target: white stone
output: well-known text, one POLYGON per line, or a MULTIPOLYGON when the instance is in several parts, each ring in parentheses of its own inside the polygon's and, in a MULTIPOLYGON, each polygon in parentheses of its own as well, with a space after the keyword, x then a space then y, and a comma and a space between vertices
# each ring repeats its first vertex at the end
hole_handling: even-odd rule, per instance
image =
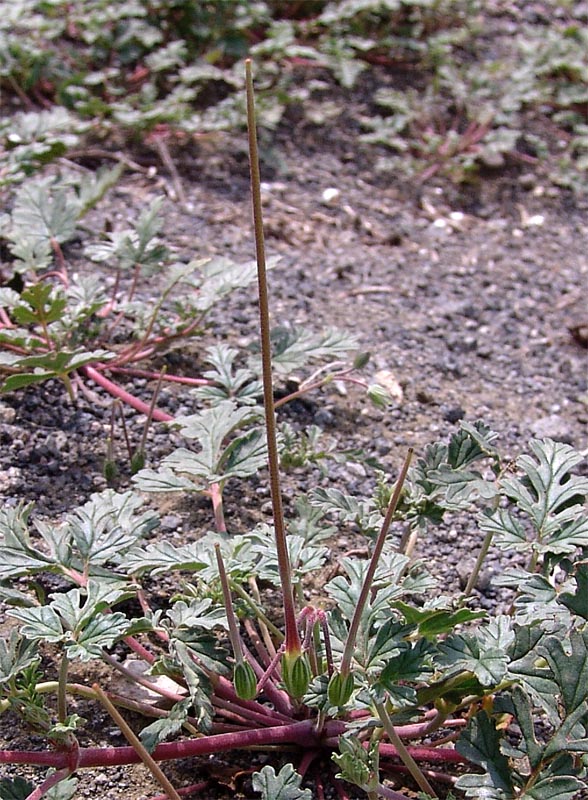
POLYGON ((339 201, 341 192, 337 188, 333 187, 330 187, 325 189, 322 193, 321 198, 322 203, 329 206, 336 205, 339 201))

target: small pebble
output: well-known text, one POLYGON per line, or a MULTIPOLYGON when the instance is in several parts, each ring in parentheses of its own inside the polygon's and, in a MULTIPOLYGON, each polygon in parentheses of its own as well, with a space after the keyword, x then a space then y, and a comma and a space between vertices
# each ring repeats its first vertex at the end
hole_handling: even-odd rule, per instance
POLYGON ((331 206, 337 205, 340 199, 341 194, 339 190, 333 187, 330 187, 325 189, 322 193, 321 200, 324 205, 331 206))

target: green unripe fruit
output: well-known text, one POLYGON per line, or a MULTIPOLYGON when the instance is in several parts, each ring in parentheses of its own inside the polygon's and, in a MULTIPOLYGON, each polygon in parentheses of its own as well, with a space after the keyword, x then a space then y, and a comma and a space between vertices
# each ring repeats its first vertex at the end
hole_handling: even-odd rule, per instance
POLYGON ((328 698, 331 705, 340 707, 345 705, 349 700, 354 688, 354 676, 350 673, 345 674, 339 673, 334 673, 330 679, 328 687, 328 698))
POLYGON ((107 483, 111 483, 117 478, 118 474, 118 469, 116 463, 110 459, 106 459, 103 466, 103 475, 107 482, 107 483))
POLYGON ((248 662, 242 661, 236 664, 234 671, 234 684, 236 692, 239 698, 243 700, 250 700, 254 699, 256 695, 257 681, 253 668, 248 662))
POLYGON ((144 468, 145 464, 145 455, 144 451, 135 451, 132 456, 130 466, 132 475, 137 474, 140 470, 144 468))
POLYGON ((290 696, 295 699, 301 698, 307 690, 311 679, 311 673, 309 663, 305 655, 297 655, 292 658, 286 654, 283 659, 282 664, 282 677, 287 691, 290 696))

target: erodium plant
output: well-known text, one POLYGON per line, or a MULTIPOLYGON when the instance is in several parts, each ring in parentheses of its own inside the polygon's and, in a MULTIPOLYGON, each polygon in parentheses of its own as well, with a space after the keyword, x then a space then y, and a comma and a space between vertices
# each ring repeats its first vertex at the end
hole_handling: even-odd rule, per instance
MULTIPOLYGON (((445 442, 434 443, 412 462, 409 452, 392 487, 379 486, 373 498, 357 499, 334 489, 316 489, 286 514, 281 493, 267 317, 267 287, 259 195, 251 69, 247 73, 251 160, 261 319, 265 439, 273 506, 273 525, 260 524, 245 533, 229 535, 215 513, 217 528, 182 546, 151 537, 158 518, 134 492, 96 494, 57 525, 33 519, 31 506, 5 507, 0 512, 0 587, 14 626, 0 644, 0 708, 45 737, 45 750, 0 750, 0 763, 35 765, 49 769, 36 788, 20 777, 0 780, 0 797, 9 798, 74 797, 79 770, 143 761, 169 798, 209 796, 213 779, 175 788, 161 769, 161 762, 182 758, 198 758, 204 771, 208 756, 240 750, 265 750, 274 760, 252 775, 251 791, 266 800, 322 800, 330 783, 342 800, 360 797, 407 800, 406 786, 417 786, 420 797, 564 800, 579 798, 588 774, 588 521, 585 511, 588 480, 574 473, 583 458, 568 445, 546 439, 531 441, 528 454, 504 462, 496 445, 497 435, 481 423, 466 423, 445 442), (480 554, 465 592, 449 596, 413 555, 419 535, 455 513, 467 514, 480 531, 480 554), (367 535, 371 551, 368 559, 342 557, 318 604, 305 603, 305 582, 327 563, 329 536, 346 524, 367 535), (513 593, 507 612, 492 616, 475 608, 474 584, 490 546, 515 556, 498 580, 513 593), (76 736, 85 723, 73 710, 73 699, 103 705, 128 740, 128 747, 81 747, 76 736), (83 685, 70 680, 70 665, 101 660, 128 681, 150 688, 167 701, 167 708, 130 698, 123 688, 106 691, 96 682, 83 685), (177 577, 177 592, 167 607, 154 609, 149 601, 149 586, 164 572, 177 577), (118 709, 130 709, 154 720, 136 735, 118 709), (57 680, 43 675, 41 657, 48 646, 58 666, 57 680), (59 575, 64 589, 45 593, 46 575, 59 575)), ((239 449, 228 431, 220 437, 226 452, 215 476, 221 480, 239 449)), ((194 465, 205 449, 202 416, 184 420, 199 433, 194 465)), ((149 474, 153 481, 173 472, 168 465, 149 474)), ((191 472, 180 466, 173 480, 191 472)))
MULTIPOLYGON (((254 354, 241 354, 227 346, 213 346, 205 356, 212 368, 201 378, 158 373, 144 368, 143 363, 205 333, 206 317, 214 306, 225 303, 231 293, 247 287, 256 276, 256 263, 237 264, 225 258, 203 258, 180 264, 161 239, 163 198, 156 198, 128 229, 114 231, 85 247, 85 258, 111 268, 113 277, 109 288, 87 269, 87 262, 77 274, 69 268, 63 247, 75 236, 80 219, 120 177, 121 168, 80 179, 63 176, 25 182, 16 193, 12 212, 0 220, 0 237, 12 254, 11 273, 4 275, 5 284, 0 290, 0 372, 5 374, 0 390, 10 392, 54 378, 62 380, 73 401, 79 393, 96 403, 88 385, 98 385, 116 399, 162 422, 172 417, 126 390, 120 381, 137 376, 203 388, 205 396, 216 399, 233 398, 239 403, 254 403, 261 393, 258 359, 254 354), (156 275, 159 280, 157 298, 149 297, 149 279, 156 275), (238 355, 243 363, 239 369, 233 365, 238 355)), ((330 329, 317 335, 306 330, 280 327, 272 332, 273 350, 283 376, 315 363, 296 390, 294 397, 338 379, 364 384, 354 364, 347 361, 347 353, 356 346, 352 337, 330 329)), ((371 395, 379 399, 376 389, 371 386, 371 395)))

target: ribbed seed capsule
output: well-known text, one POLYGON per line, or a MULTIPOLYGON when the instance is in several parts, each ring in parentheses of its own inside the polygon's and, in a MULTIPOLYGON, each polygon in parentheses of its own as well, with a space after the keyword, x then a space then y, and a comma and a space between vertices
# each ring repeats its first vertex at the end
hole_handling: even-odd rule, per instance
POLYGON ((340 673, 334 673, 330 679, 328 687, 328 698, 331 705, 340 707, 345 705, 349 700, 353 691, 354 685, 354 679, 351 673, 344 674, 340 673))
POLYGON ((245 700, 251 700, 255 698, 256 694, 257 680, 252 666, 248 662, 243 661, 237 663, 234 669, 234 684, 236 692, 239 698, 245 700))
POLYGON ((301 698, 307 690, 310 682, 311 673, 309 664, 306 655, 298 655, 294 659, 290 659, 285 655, 282 662, 282 677, 287 691, 290 696, 295 699, 301 698))

